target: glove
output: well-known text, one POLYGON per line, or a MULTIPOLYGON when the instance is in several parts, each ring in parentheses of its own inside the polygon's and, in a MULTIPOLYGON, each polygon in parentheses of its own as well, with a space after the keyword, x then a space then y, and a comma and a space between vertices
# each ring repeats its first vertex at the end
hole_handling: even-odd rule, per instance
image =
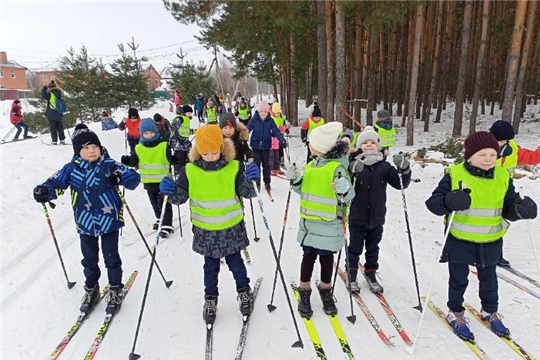
POLYGON ((253 180, 257 181, 260 177, 260 170, 258 165, 254 163, 251 163, 245 167, 245 177, 247 181, 252 182, 253 180))
POLYGON ((288 147, 288 144, 286 140, 284 138, 283 141, 281 143, 282 148, 284 149, 288 147))
POLYGON ((338 194, 343 194, 347 193, 350 188, 350 184, 347 178, 343 177, 340 177, 333 182, 332 187, 334 191, 338 194))
POLYGON ((33 194, 35 201, 39 203, 45 203, 49 201, 49 193, 48 188, 42 185, 39 185, 34 189, 33 194))
POLYGON ((129 156, 125 155, 121 156, 121 163, 125 165, 129 165, 130 164, 130 160, 131 160, 129 156))
POLYGON ((451 211, 460 211, 469 209, 471 205, 470 189, 465 189, 463 190, 454 190, 447 194, 444 200, 444 204, 447 209, 451 211))
POLYGON ((410 165, 408 159, 404 156, 405 155, 400 153, 393 156, 393 161, 397 168, 399 173, 406 174, 410 173, 410 165))
POLYGON ((530 197, 526 196, 516 205, 516 211, 521 219, 535 219, 537 216, 537 204, 530 197))
POLYGON ((294 166, 290 166, 287 170, 285 175, 288 180, 295 180, 300 174, 298 170, 294 166))
POLYGON ((122 173, 118 170, 117 170, 112 173, 109 173, 105 175, 105 180, 110 184, 113 186, 115 186, 119 185, 122 180, 122 173))
POLYGON ((165 195, 172 195, 175 193, 176 189, 176 184, 174 180, 170 177, 164 177, 161 181, 159 187, 161 193, 165 195))
POLYGON ((364 168, 364 164, 362 160, 358 159, 355 159, 349 166, 349 170, 353 173, 361 173, 364 168))
POLYGON ((175 165, 179 163, 180 160, 178 156, 174 155, 171 155, 170 159, 170 163, 171 165, 175 165))

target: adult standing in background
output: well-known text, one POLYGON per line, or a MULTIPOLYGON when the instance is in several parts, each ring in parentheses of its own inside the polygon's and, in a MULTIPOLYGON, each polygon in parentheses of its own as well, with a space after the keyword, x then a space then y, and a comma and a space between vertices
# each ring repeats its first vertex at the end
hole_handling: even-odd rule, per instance
POLYGON ((45 116, 49 123, 51 138, 51 144, 57 145, 59 139, 61 145, 65 145, 65 137, 63 125, 63 114, 61 114, 55 110, 56 103, 57 99, 62 98, 62 89, 57 86, 53 79, 48 85, 49 86, 44 86, 41 91, 41 96, 43 100, 47 100, 47 106, 45 112, 45 116))
POLYGON ((201 124, 205 122, 204 117, 204 111, 206 99, 204 97, 202 93, 199 93, 196 98, 196 100, 195 105, 199 123, 201 123, 201 124))

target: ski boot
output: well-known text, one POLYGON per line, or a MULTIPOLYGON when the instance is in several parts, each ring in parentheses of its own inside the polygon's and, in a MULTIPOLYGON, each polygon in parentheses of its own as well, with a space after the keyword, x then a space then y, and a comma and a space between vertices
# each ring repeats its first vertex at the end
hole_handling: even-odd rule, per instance
POLYGON ((277 176, 278 174, 277 170, 271 170, 271 176, 277 176))
POLYGON ((120 310, 124 297, 124 292, 123 285, 111 285, 107 293, 107 302, 106 313, 112 315, 116 314, 120 310))
POLYGON ((356 269, 350 269, 350 274, 349 272, 350 278, 349 276, 349 281, 348 285, 350 286, 350 291, 355 294, 361 293, 360 292, 360 288, 357 279, 358 270, 356 269))
POLYGON ((474 342, 474 334, 470 330, 468 323, 469 323, 469 319, 464 316, 464 311, 456 312, 450 311, 446 318, 449 323, 453 329, 456 335, 463 340, 468 341, 474 342))
POLYGON ((169 225, 163 225, 162 228, 161 233, 160 233, 162 238, 167 238, 172 234, 174 233, 174 227, 169 225))
POLYGON ((319 293, 321 297, 321 299, 323 303, 323 308, 324 312, 328 315, 337 315, 338 311, 337 306, 336 308, 334 298, 332 292, 332 288, 322 288, 318 286, 319 293))
POLYGON ((157 219, 155 223, 153 225, 153 230, 158 230, 159 228, 160 219, 157 219))
POLYGON ((250 315, 252 313, 253 309, 253 297, 252 292, 249 286, 248 287, 242 288, 237 290, 238 296, 237 295, 237 299, 239 302, 239 309, 243 316, 246 317, 250 315))
POLYGON ((206 297, 205 295, 205 302, 203 308, 203 320, 204 320, 206 324, 212 324, 215 322, 217 310, 218 296, 207 295, 206 297))
POLYGON ((492 331, 497 335, 505 338, 510 339, 511 337, 509 329, 502 323, 502 315, 496 312, 492 313, 491 314, 482 310, 481 313, 482 317, 488 322, 490 326, 492 331))
POLYGON ((313 315, 312 306, 311 308, 310 298, 312 291, 311 289, 306 289, 298 288, 298 290, 300 297, 298 306, 298 310, 301 316, 308 319, 313 315))
POLYGON ((99 286, 98 284, 91 288, 87 288, 86 286, 84 287, 85 293, 85 295, 83 299, 80 307, 80 311, 86 314, 92 311, 92 310, 100 298, 100 291, 99 286))
POLYGON ((66 144, 65 140, 60 140, 60 145, 66 145, 66 144))
POLYGON ((383 288, 378 282, 376 276, 376 272, 375 268, 370 270, 365 270, 364 275, 369 286, 371 291, 376 294, 382 294, 384 289, 383 288))

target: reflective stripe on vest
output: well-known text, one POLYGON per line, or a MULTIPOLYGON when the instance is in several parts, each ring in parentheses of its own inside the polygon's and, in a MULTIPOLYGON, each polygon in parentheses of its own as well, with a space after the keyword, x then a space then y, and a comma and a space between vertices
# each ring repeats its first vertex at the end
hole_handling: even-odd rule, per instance
POLYGON ((510 140, 508 143, 512 150, 512 153, 508 156, 500 158, 497 161, 497 165, 506 168, 511 175, 511 177, 514 177, 514 175, 516 168, 518 164, 518 154, 519 148, 517 144, 514 140, 510 140))
POLYGON ((309 120, 308 118, 309 122, 308 130, 307 135, 309 140, 309 136, 312 130, 316 128, 325 124, 325 122, 324 118, 321 117, 319 121, 320 122, 315 122, 310 116, 309 120))
POLYGON ((330 187, 334 180, 335 169, 342 164, 338 161, 330 161, 324 165, 319 167, 313 166, 313 161, 306 167, 301 187, 300 200, 300 217, 311 220, 320 220, 331 221, 337 219, 338 203, 334 190, 330 187), (328 184, 322 187, 321 184, 328 184))
POLYGON ((162 179, 170 173, 170 169, 169 162, 167 158, 167 142, 162 142, 154 147, 146 147, 140 143, 136 145, 135 150, 139 160, 138 166, 141 179, 141 182, 146 183, 159 183, 162 179))
POLYGON ((208 123, 217 123, 217 109, 214 107, 210 108, 207 108, 207 115, 208 123))
POLYGON ((246 108, 240 108, 242 107, 238 108, 238 118, 241 120, 247 120, 249 119, 249 115, 248 114, 249 110, 246 106, 246 108))
POLYGON ((504 203, 504 198, 508 189, 510 176, 508 172, 497 165, 494 169, 494 179, 481 178, 473 176, 467 171, 463 164, 452 165, 445 170, 450 174, 452 182, 452 190, 459 189, 459 184, 461 180, 466 186, 472 190, 470 194, 471 198, 471 207, 466 210, 456 212, 449 232, 456 238, 467 241, 482 243, 490 242, 498 240, 505 234, 508 227, 508 222, 502 218, 502 210, 504 203))
POLYGON ((239 168, 239 161, 233 160, 224 167, 218 170, 212 171, 206 171, 199 167, 191 163, 186 164, 186 174, 189 184, 189 191, 191 218, 193 225, 205 230, 222 230, 230 228, 240 223, 243 219, 243 211, 242 206, 236 194, 235 183, 239 168))
POLYGON ((376 130, 381 140, 381 147, 390 147, 395 146, 396 136, 396 131, 394 127, 393 127, 389 130, 387 130, 375 124, 374 127, 376 130))
POLYGON ((182 124, 181 125, 178 129, 178 133, 181 137, 185 138, 189 138, 190 134, 190 119, 189 117, 184 115, 180 115, 180 116, 183 120, 182 124))

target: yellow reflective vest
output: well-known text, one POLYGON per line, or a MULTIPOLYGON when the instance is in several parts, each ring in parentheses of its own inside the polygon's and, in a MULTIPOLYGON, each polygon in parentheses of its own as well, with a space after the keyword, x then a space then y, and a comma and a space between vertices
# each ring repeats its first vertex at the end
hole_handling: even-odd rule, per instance
POLYGON ((338 166, 342 166, 342 163, 336 160, 333 160, 320 167, 313 166, 313 162, 307 165, 305 171, 300 191, 300 216, 305 219, 312 220, 318 220, 331 221, 337 219, 338 206, 338 202, 334 191, 331 186, 334 180, 335 171, 338 166))
POLYGON ((310 117, 308 120, 309 122, 307 135, 309 140, 309 135, 313 129, 314 129, 325 124, 325 119, 321 117, 319 121, 320 122, 316 122, 310 117))
POLYGON ((501 167, 496 166, 494 169, 494 179, 476 177, 470 174, 465 168, 463 163, 455 165, 449 166, 445 171, 450 174, 452 182, 452 190, 460 189, 460 181, 464 184, 464 188, 471 188, 471 207, 463 211, 456 211, 450 229, 450 233, 456 238, 462 240, 479 243, 493 242, 501 238, 506 232, 509 225, 507 221, 502 217, 502 212, 505 196, 509 186, 510 177, 509 172, 501 167))
POLYGON ((170 166, 167 157, 167 142, 162 142, 154 147, 146 147, 140 143, 136 145, 135 150, 139 160, 138 167, 142 183, 158 183, 166 176, 170 173, 170 166))
POLYGON ((240 223, 243 219, 243 210, 239 199, 236 193, 235 184, 236 179, 239 169, 239 161, 233 160, 221 169, 214 171, 206 171, 199 167, 191 163, 186 164, 186 174, 189 184, 189 191, 191 218, 193 225, 205 230, 211 231, 228 229, 240 223))
POLYGON ((183 115, 179 115, 183 120, 182 124, 181 125, 177 130, 180 137, 185 138, 189 138, 190 134, 190 118, 187 116, 183 115))
POLYGON ((239 107, 238 110, 238 118, 241 120, 248 120, 249 118, 249 114, 248 116, 249 110, 249 109, 247 106, 244 108, 239 107))
POLYGON ((508 156, 500 158, 497 161, 497 165, 506 168, 510 174, 510 175, 513 179, 515 171, 518 164, 518 156, 519 148, 515 141, 511 139, 508 143, 508 144, 512 149, 512 153, 508 156))
POLYGON ((381 146, 382 148, 391 147, 395 146, 396 138, 396 131, 394 127, 393 127, 389 130, 387 130, 375 124, 374 127, 376 130, 381 140, 381 146))
POLYGON ((217 123, 217 108, 215 107, 211 107, 206 109, 207 113, 208 124, 215 123, 213 124, 217 123))
POLYGON ((283 116, 282 115, 280 116, 271 116, 275 123, 278 128, 284 125, 285 121, 283 116))

